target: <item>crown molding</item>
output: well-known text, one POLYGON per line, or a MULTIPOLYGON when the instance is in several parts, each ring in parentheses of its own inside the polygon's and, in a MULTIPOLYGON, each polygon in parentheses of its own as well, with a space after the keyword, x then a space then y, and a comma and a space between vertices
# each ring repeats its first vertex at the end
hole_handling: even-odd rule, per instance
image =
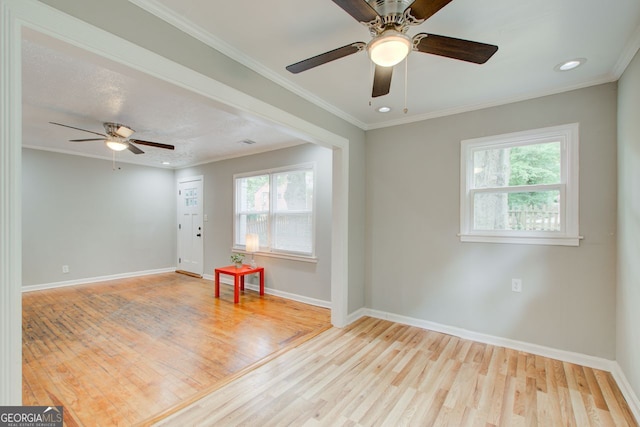
POLYGON ((630 37, 622 50, 621 54, 612 71, 616 78, 617 81, 622 75, 640 48, 640 26, 638 26, 630 37))
POLYGON ((570 86, 551 90, 530 92, 519 96, 500 99, 495 101, 477 104, 471 104, 459 107, 435 111, 419 115, 368 125, 365 130, 371 130, 407 124, 415 122, 458 114, 490 108, 543 97, 562 93, 602 84, 614 82, 618 79, 615 75, 609 74, 593 80, 570 86))
POLYGON ((361 129, 366 130, 367 124, 350 115, 299 86, 294 84, 260 63, 194 23, 177 15, 171 10, 156 0, 129 0, 129 2, 139 7, 223 54, 266 78, 325 110, 361 129))

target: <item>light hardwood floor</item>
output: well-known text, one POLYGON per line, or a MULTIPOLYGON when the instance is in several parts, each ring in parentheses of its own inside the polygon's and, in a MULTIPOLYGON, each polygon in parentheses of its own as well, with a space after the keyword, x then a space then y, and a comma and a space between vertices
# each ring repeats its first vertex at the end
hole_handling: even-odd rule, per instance
POLYGON ((232 286, 221 286, 221 299, 213 299, 213 282, 174 273, 158 275, 27 293, 23 294, 23 405, 64 405, 65 425, 131 425, 203 394, 256 365, 330 327, 330 310, 267 295, 261 298, 257 292, 245 291, 239 303, 234 305, 232 286))
POLYGON ((162 426, 395 426, 401 425, 438 426, 637 426, 623 396, 609 373, 573 364, 377 319, 364 318, 342 330, 333 328, 276 358, 158 423, 162 426))

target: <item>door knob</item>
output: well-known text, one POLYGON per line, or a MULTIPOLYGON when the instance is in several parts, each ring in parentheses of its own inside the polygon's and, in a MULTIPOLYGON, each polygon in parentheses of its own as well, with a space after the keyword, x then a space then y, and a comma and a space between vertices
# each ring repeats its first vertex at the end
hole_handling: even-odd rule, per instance
POLYGON ((199 233, 195 236, 200 237, 201 237, 201 233, 199 233))

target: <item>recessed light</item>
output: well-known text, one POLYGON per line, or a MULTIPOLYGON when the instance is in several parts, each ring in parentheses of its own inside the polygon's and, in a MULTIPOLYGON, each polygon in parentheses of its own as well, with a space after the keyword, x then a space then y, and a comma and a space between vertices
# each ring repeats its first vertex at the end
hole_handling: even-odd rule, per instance
POLYGON ((586 58, 577 58, 559 64, 554 67, 554 70, 559 71, 567 71, 572 70, 582 65, 586 62, 586 58))
POLYGON ((387 106, 382 106, 378 108, 377 111, 381 113, 386 113, 391 111, 391 108, 387 106))
POLYGON ((171 163, 167 161, 163 161, 162 164, 163 165, 170 165, 171 163))
POLYGON ((238 141, 238 143, 242 143, 244 144, 251 145, 256 143, 257 142, 250 139, 243 139, 245 140, 238 141))

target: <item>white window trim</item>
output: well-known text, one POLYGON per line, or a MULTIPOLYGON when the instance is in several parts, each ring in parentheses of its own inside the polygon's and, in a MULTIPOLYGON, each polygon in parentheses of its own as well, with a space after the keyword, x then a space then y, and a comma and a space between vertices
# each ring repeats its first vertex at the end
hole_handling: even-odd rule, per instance
MULTIPOLYGON (((283 252, 279 252, 257 251, 253 255, 258 256, 272 258, 282 259, 312 263, 317 263, 319 259, 315 256, 301 255, 296 255, 295 253, 283 252)), ((247 252, 246 251, 244 246, 240 245, 240 246, 230 248, 232 251, 244 254, 248 256, 252 255, 251 253, 247 252)))
POLYGON ((461 141, 460 196, 460 242, 503 243, 578 246, 580 240, 578 219, 579 221, 579 123, 570 124, 493 136, 465 140, 461 141), (473 219, 473 195, 479 192, 492 192, 496 189, 473 189, 473 151, 479 149, 499 148, 505 145, 514 146, 561 140, 561 184, 513 187, 499 189, 506 192, 557 189, 561 192, 561 230, 556 232, 546 231, 522 231, 504 230, 496 231, 472 229, 473 219))
MULTIPOLYGON (((316 216, 317 168, 315 162, 308 162, 299 164, 250 172, 235 174, 233 176, 233 222, 232 251, 246 253, 246 246, 242 245, 236 244, 237 220, 238 215, 237 208, 237 196, 236 179, 262 175, 269 175, 270 187, 273 174, 291 171, 308 170, 312 170, 314 182, 313 186, 312 207, 312 238, 311 246, 312 250, 311 254, 292 251, 279 250, 275 250, 270 246, 265 250, 262 249, 255 253, 256 256, 262 256, 308 262, 317 262, 316 251, 316 216)), ((271 225, 271 218, 274 214, 271 207, 276 205, 277 192, 270 191, 270 199, 269 222, 271 225)), ((261 243, 262 248, 266 246, 261 243)), ((268 232, 271 233, 271 226, 268 232)))

